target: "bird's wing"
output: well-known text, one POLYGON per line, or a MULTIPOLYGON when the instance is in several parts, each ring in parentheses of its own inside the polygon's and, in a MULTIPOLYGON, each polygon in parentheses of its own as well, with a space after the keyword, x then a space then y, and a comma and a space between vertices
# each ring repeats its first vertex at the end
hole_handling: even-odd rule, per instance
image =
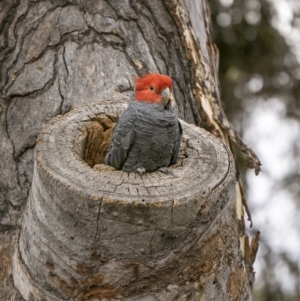
POLYGON ((135 123, 137 116, 135 111, 130 104, 126 111, 122 115, 119 119, 114 130, 111 140, 108 152, 104 160, 105 164, 113 166, 117 169, 121 169, 126 159, 131 145, 134 137, 135 127, 135 123))
POLYGON ((170 165, 176 164, 179 152, 180 146, 181 138, 183 131, 180 121, 178 121, 179 130, 179 134, 174 148, 173 151, 171 159, 170 165))

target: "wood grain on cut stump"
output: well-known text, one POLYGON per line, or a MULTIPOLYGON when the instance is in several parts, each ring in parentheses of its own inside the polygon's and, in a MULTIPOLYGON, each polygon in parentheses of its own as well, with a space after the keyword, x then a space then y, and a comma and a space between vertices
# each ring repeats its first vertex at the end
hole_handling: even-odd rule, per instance
MULTIPOLYGON (((233 160, 222 143, 204 130, 181 121, 184 133, 178 163, 172 167, 173 174, 165 174, 157 171, 140 176, 137 172, 129 174, 122 171, 104 170, 100 168, 115 122, 128 104, 109 102, 78 107, 66 115, 54 117, 44 128, 37 141, 33 181, 19 241, 19 248, 14 257, 14 283, 26 300, 33 297, 37 300, 190 300, 204 299, 223 300, 223 288, 230 285, 232 279, 244 274, 237 263, 238 253, 238 232, 235 213, 235 181, 233 160), (221 263, 225 260, 229 261, 226 265, 221 263)), ((245 281, 241 279, 237 291, 242 291, 245 281)), ((232 290, 228 288, 228 298, 232 297, 232 290)))

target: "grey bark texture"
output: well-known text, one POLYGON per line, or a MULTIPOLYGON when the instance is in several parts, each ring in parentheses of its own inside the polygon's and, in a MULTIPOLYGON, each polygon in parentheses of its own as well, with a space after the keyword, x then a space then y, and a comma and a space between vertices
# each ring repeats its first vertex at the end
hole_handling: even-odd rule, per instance
MULTIPOLYGON (((152 207, 131 202, 139 197, 131 185, 137 185, 137 179, 128 178, 122 196, 131 195, 126 204, 106 202, 101 195, 99 200, 89 200, 93 194, 88 180, 91 173, 97 178, 104 172, 110 177, 110 172, 91 168, 103 156, 92 148, 86 156, 77 152, 78 158, 84 158, 89 169, 85 176, 76 178, 76 190, 65 191, 66 186, 59 186, 51 177, 47 178, 37 164, 39 158, 35 156, 36 140, 42 128, 52 117, 64 114, 80 105, 113 100, 120 102, 114 106, 121 112, 122 100, 132 95, 132 77, 150 72, 167 73, 173 80, 176 112, 181 119, 205 128, 228 144, 228 137, 237 143, 247 155, 251 166, 258 170, 259 162, 253 153, 235 135, 220 106, 217 72, 218 52, 212 43, 208 4, 205 0, 193 1, 152 0, 104 1, 97 0, 53 1, 3 0, 0 4, 0 135, 1 139, 0 178, 0 300, 38 300, 41 293, 51 300, 106 300, 123 295, 133 301, 134 294, 140 294, 143 286, 153 294, 141 300, 169 300, 192 300, 250 300, 248 279, 238 246, 238 239, 242 233, 232 206, 237 188, 233 174, 234 169, 229 153, 220 161, 216 150, 225 149, 216 139, 199 129, 192 128, 202 138, 196 148, 211 145, 209 157, 217 168, 228 165, 228 174, 220 173, 218 185, 210 191, 205 188, 215 182, 200 184, 197 191, 207 191, 207 196, 199 196, 198 204, 207 204, 192 214, 186 211, 186 223, 181 224, 184 214, 177 216, 179 224, 167 230, 175 204, 171 197, 164 199, 167 213, 160 234, 154 235, 156 221, 151 223, 152 207), (124 252, 134 252, 124 260, 123 270, 108 270, 119 265, 104 265, 113 258, 122 259, 114 240, 120 243, 121 236, 101 240, 100 228, 114 235, 112 221, 118 220, 113 214, 116 210, 126 222, 126 216, 141 217, 145 224, 139 225, 138 217, 126 234, 145 232, 153 238, 149 247, 133 248, 124 243, 124 252), (174 241, 179 241, 178 262, 182 273, 175 276, 174 267, 178 264, 174 258, 159 260, 176 249, 174 241), (91 258, 91 250, 101 250, 97 242, 106 248, 105 243, 111 243, 107 259, 95 252, 96 258, 91 258), (118 281, 111 287, 103 276, 110 272, 118 281), (145 264, 154 260, 159 271, 153 283, 152 266, 145 264), (58 248, 60 239, 64 242, 62 250, 50 252, 52 237, 56 243, 52 246, 58 248), (102 218, 101 208, 113 217, 106 224, 102 218), (84 232, 84 223, 80 226, 80 219, 91 222, 88 232, 84 232), (96 296, 87 292, 94 286, 101 292, 96 296), (49 207, 49 200, 56 200, 69 208, 59 206, 53 201, 53 207, 49 207), (213 218, 209 221, 201 220, 201 214, 213 218), (75 233, 82 238, 82 247, 76 239, 75 233), (48 215, 59 222, 54 225, 49 219, 48 215), (67 224, 60 224, 60 213, 67 224), (70 222, 79 217, 76 227, 70 222), (81 214, 71 211, 81 207, 81 214), (77 201, 72 207, 71 195, 77 201), (209 238, 205 238, 208 232, 214 234, 209 238), (80 184, 85 186, 83 195, 80 184), (38 218, 45 218, 41 225, 38 218), (58 231, 52 234, 52 226, 58 231), (28 283, 27 289, 21 284, 28 283), (69 288, 76 287, 81 292, 69 288)), ((86 107, 81 114, 75 110, 63 117, 57 117, 55 121, 77 115, 85 122, 97 122, 87 129, 96 134, 102 133, 99 127, 99 104, 86 107)), ((154 194, 165 194, 163 187, 157 190, 155 184, 160 173, 146 175, 149 198, 157 199, 154 194)), ((180 183, 192 186, 194 168, 191 164, 191 173, 180 183)), ((64 174, 61 181, 74 179, 74 174, 64 174)), ((173 199, 191 198, 179 193, 173 199)), ((203 177, 210 175, 201 168, 203 177)), ((80 128, 89 133, 81 123, 80 128)), ((161 211, 156 216, 163 216, 161 211)), ((64 137, 61 142, 65 146, 64 137)))
POLYGON ((232 156, 218 139, 204 130, 182 121, 184 133, 179 160, 172 168, 173 174, 166 175, 159 171, 142 175, 120 171, 99 170, 99 162, 94 159, 95 169, 88 165, 86 151, 94 148, 94 144, 99 145, 99 131, 96 135, 91 129, 103 128, 103 137, 109 126, 124 109, 123 104, 112 103, 104 105, 96 104, 76 108, 66 115, 54 118, 43 129, 37 141, 33 181, 23 221, 18 250, 15 254, 13 266, 14 283, 26 300, 73 300, 106 299, 139 300, 146 297, 155 300, 221 300, 230 299, 233 285, 241 293, 240 300, 248 300, 247 282, 242 279, 237 283, 232 278, 244 275, 238 237, 238 225, 235 213, 235 169, 232 156))

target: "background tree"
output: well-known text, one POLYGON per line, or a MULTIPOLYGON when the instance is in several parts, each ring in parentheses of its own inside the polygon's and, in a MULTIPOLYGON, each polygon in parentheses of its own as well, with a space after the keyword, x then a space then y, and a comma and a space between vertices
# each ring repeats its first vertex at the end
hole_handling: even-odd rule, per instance
POLYGON ((253 214, 254 226, 262 231, 261 246, 258 255, 257 275, 258 279, 254 293, 254 300, 299 300, 299 238, 300 234, 298 225, 300 192, 299 179, 299 116, 299 95, 300 91, 299 78, 299 1, 265 1, 261 0, 245 1, 216 0, 209 2, 212 13, 214 39, 220 51, 220 70, 219 75, 225 112, 243 137, 257 152, 262 162, 262 172, 259 178, 264 184, 264 188, 258 185, 251 175, 243 168, 244 162, 238 155, 241 175, 245 180, 248 202, 253 214))

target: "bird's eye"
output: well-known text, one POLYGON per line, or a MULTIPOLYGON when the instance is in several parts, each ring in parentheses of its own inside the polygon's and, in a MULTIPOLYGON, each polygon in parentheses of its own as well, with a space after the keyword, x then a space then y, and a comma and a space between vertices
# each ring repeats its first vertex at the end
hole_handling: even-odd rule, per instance
POLYGON ((153 86, 152 86, 150 86, 150 90, 152 90, 153 92, 154 88, 153 86))

